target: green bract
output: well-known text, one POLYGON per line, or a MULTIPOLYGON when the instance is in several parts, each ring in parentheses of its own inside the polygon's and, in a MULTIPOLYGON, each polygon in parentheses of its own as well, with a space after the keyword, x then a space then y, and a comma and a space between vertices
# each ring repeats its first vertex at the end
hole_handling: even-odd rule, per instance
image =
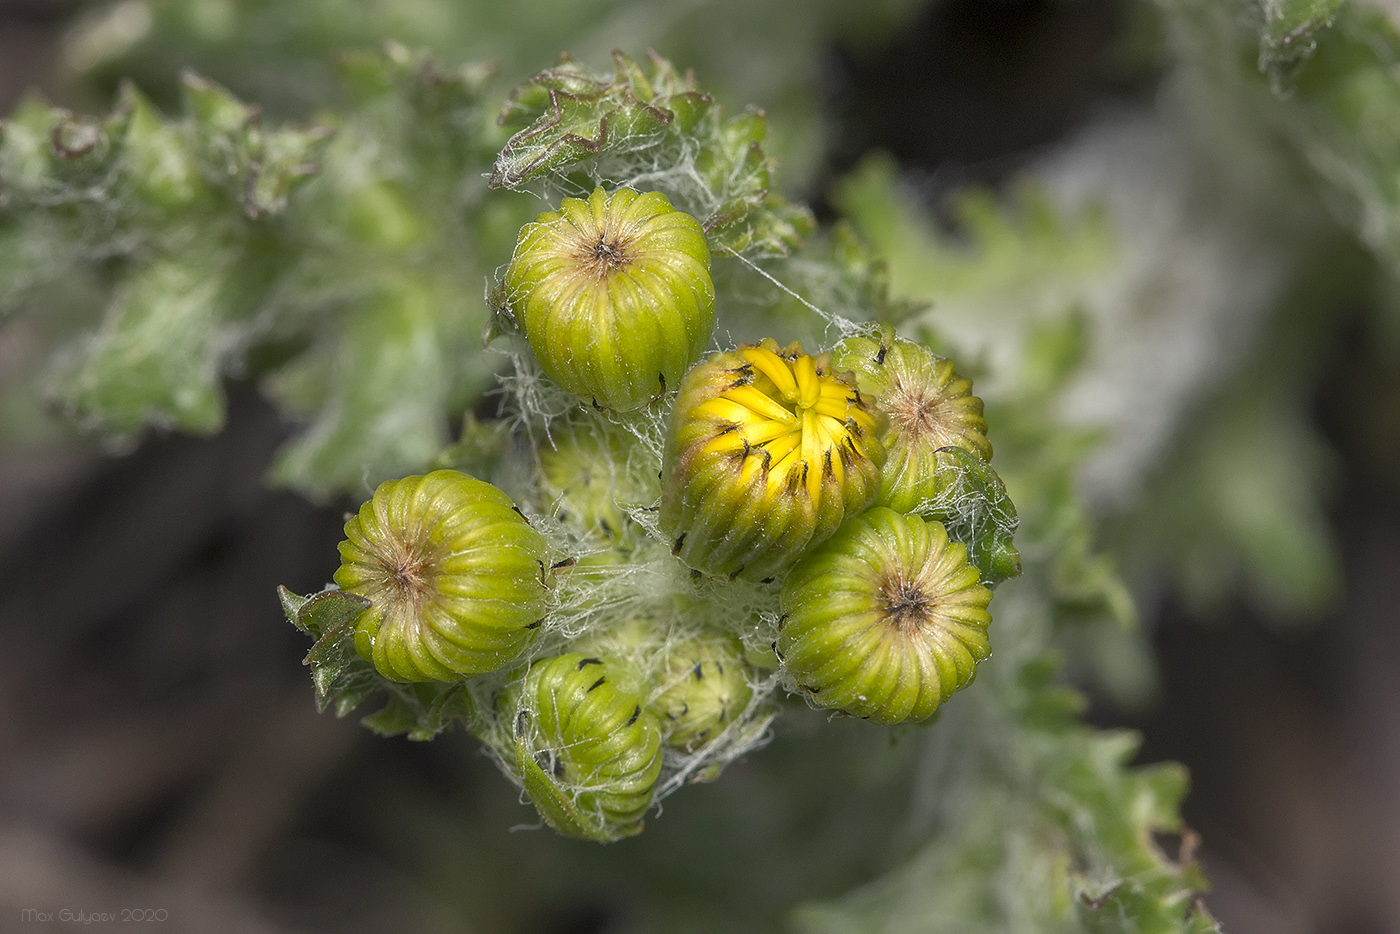
POLYGON ((398 681, 451 681, 496 670, 518 656, 531 640, 544 611, 543 572, 546 542, 515 509, 509 497, 494 487, 459 471, 442 470, 383 483, 345 526, 346 540, 340 544, 342 563, 334 578, 342 590, 368 598, 372 604, 356 624, 355 649, 387 678, 398 681))
POLYGON ((673 208, 664 195, 621 189, 609 197, 600 187, 585 201, 566 197, 558 211, 543 213, 522 229, 505 279, 506 303, 520 325, 543 371, 560 386, 599 405, 618 410, 635 409, 677 382, 710 341, 715 321, 714 289, 709 272, 711 254, 699 221, 673 208))
POLYGON ((832 351, 832 366, 852 371, 861 393, 875 410, 885 416, 885 428, 880 437, 888 456, 882 470, 882 487, 875 502, 901 512, 909 512, 938 497, 941 483, 948 476, 949 448, 963 448, 986 462, 992 455, 981 398, 971 395, 971 381, 958 376, 952 363, 922 345, 895 337, 892 328, 885 327, 877 335, 845 338, 832 351))
POLYGON ((790 678, 819 705, 889 725, 928 718, 941 703, 972 680, 976 664, 990 654, 987 632, 991 591, 979 584, 979 571, 967 562, 964 546, 949 540, 942 524, 878 507, 846 522, 832 538, 801 561, 786 579, 780 597, 783 615, 776 647, 790 678))
POLYGON ((537 810, 551 827, 567 836, 604 842, 639 833, 662 765, 660 730, 653 714, 643 708, 640 696, 620 686, 616 662, 573 652, 535 662, 510 684, 500 700, 500 714, 512 733, 513 766, 537 810))
POLYGON ((779 575, 809 547, 829 537, 846 517, 864 508, 878 490, 882 453, 875 420, 847 375, 833 373, 827 355, 807 356, 796 343, 783 348, 767 340, 714 355, 687 373, 672 412, 664 449, 660 525, 678 556, 691 568, 718 576, 763 580, 779 575))

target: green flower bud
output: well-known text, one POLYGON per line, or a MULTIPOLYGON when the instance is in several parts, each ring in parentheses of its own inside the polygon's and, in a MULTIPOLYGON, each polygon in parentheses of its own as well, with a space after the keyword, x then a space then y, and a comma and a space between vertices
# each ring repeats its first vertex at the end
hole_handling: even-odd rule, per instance
POLYGON ((572 652, 608 659, 612 682, 621 689, 642 696, 645 701, 666 641, 666 624, 661 613, 610 614, 595 622, 579 637, 568 644, 572 652))
POLYGON ((520 655, 532 639, 544 611, 543 570, 547 544, 499 489, 458 471, 440 470, 380 484, 372 498, 345 525, 346 540, 340 544, 342 563, 333 578, 342 590, 368 598, 372 604, 356 624, 355 649, 387 678, 398 681, 451 681, 496 670, 520 655))
POLYGON ((574 423, 551 429, 551 436, 539 446, 539 458, 548 498, 545 509, 556 508, 561 517, 574 519, 586 529, 598 531, 610 539, 620 538, 632 522, 623 506, 651 503, 656 497, 655 461, 645 469, 639 456, 635 465, 628 462, 637 444, 632 436, 602 423, 574 423))
POLYGON ((543 213, 522 229, 505 279, 506 299, 545 374, 565 389, 609 408, 630 411, 677 382, 710 341, 715 321, 714 288, 709 274, 710 253, 701 224, 694 217, 674 209, 663 194, 622 189, 608 197, 600 187, 585 201, 566 197, 558 211, 543 213))
POLYGON ((796 342, 783 350, 769 339, 715 355, 692 369, 683 382, 671 416, 664 454, 660 525, 678 555, 689 567, 721 577, 768 580, 789 567, 806 549, 830 536, 846 516, 861 511, 877 492, 884 453, 878 439, 877 423, 848 375, 833 373, 827 355, 809 357, 796 342))
POLYGON ((878 507, 848 521, 829 541, 802 560, 786 579, 779 599, 783 614, 776 648, 791 679, 819 705, 887 725, 926 719, 958 689, 972 681, 976 664, 990 654, 987 633, 991 592, 979 584, 979 571, 968 563, 964 546, 950 541, 942 524, 878 507))
POLYGON ((644 709, 639 696, 619 686, 614 661, 573 653, 536 661, 504 690, 499 710, 512 733, 511 765, 543 819, 558 832, 566 836, 605 842, 640 833, 662 765, 661 733, 654 715, 644 709))
POLYGON ((947 447, 963 448, 985 461, 993 456, 981 399, 971 394, 971 381, 958 376, 952 362, 913 342, 896 338, 892 328, 885 325, 877 336, 854 336, 841 341, 832 351, 832 366, 852 371, 862 395, 884 419, 885 429, 879 437, 888 454, 883 468, 881 490, 875 502, 901 512, 911 512, 939 495, 940 469, 948 465, 947 447))
POLYGON ((659 687, 650 704, 666 732, 666 740, 669 745, 690 752, 700 750, 721 734, 728 725, 745 711, 753 695, 749 680, 751 669, 744 659, 742 645, 731 635, 712 633, 685 640, 669 649, 659 687))
POLYGON ((121 89, 121 102, 130 112, 122 170, 135 195, 160 211, 176 210, 194 205, 200 197, 207 197, 209 190, 200 175, 200 167, 182 126, 164 121, 146 98, 130 83, 121 89))

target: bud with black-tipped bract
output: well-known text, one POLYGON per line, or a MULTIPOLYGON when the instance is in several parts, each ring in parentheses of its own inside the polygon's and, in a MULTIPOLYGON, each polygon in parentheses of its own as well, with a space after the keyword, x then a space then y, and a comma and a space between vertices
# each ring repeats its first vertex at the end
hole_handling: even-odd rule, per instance
POLYGON ((754 673, 743 657, 743 647, 733 635, 706 631, 667 647, 666 658, 650 706, 657 713, 669 745, 690 752, 703 748, 713 741, 737 718, 744 713, 753 695, 750 680, 754 673))
POLYGON ((942 524, 878 506, 848 521, 833 537, 802 560, 787 577, 779 597, 783 614, 776 647, 791 682, 820 706, 889 725, 926 719, 958 689, 971 682, 977 663, 990 655, 988 638, 990 590, 979 583, 979 571, 968 563, 964 546, 949 540, 942 524))
POLYGON ((356 650, 387 678, 398 681, 451 681, 496 670, 520 655, 532 639, 545 610, 544 565, 547 545, 500 489, 458 471, 442 470, 380 484, 372 498, 345 525, 346 540, 340 544, 342 563, 334 578, 341 589, 370 599, 370 607, 358 621, 354 639, 356 650))
POLYGON ((586 201, 567 197, 558 211, 544 212, 522 229, 505 280, 505 299, 545 374, 565 389, 609 409, 633 410, 677 382, 709 343, 715 324, 715 297, 710 272, 710 253, 701 224, 693 217, 675 209, 659 191, 643 194, 624 188, 609 196, 599 187, 586 201))
POLYGON ((677 555, 690 567, 719 577, 765 580, 790 567, 806 549, 830 536, 846 516, 862 510, 877 492, 884 452, 877 437, 877 422, 848 375, 833 372, 827 355, 807 356, 796 342, 783 349, 767 338, 759 344, 718 353, 694 367, 681 385, 668 428, 664 453, 660 525, 677 555))
POLYGON ((662 765, 661 732, 653 714, 643 708, 641 697, 626 688, 615 660, 573 653, 536 661, 505 688, 498 705, 503 725, 510 730, 509 740, 498 737, 497 744, 508 743, 508 749, 498 749, 508 770, 515 774, 546 823, 565 836, 605 842, 640 833, 662 765))
POLYGON ((845 338, 832 349, 832 365, 852 372, 862 395, 885 419, 880 437, 887 454, 877 504, 886 505, 899 512, 909 512, 938 497, 940 481, 947 478, 948 448, 962 448, 986 462, 992 455, 981 399, 971 394, 971 381, 958 375, 951 360, 938 356, 922 345, 896 337, 887 324, 872 334, 845 338))
POLYGON ((883 325, 863 335, 848 337, 833 348, 833 363, 851 370, 864 397, 883 420, 882 442, 887 452, 878 504, 942 522, 949 535, 966 546, 969 559, 981 570, 983 584, 993 585, 1020 573, 1020 556, 1012 541, 1017 524, 1016 509, 991 463, 992 447, 988 439, 982 400, 971 394, 971 381, 957 375, 952 362, 918 343, 896 337, 891 326, 883 325))

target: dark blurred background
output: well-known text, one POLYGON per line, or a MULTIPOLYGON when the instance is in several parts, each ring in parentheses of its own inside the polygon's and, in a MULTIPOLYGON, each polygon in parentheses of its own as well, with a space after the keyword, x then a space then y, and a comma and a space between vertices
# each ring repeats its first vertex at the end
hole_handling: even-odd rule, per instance
MULTIPOLYGON (((116 457, 68 440, 0 456, 0 932, 43 928, 18 922, 24 907, 165 909, 170 920, 156 929, 205 932, 442 931, 602 932, 648 929, 648 910, 626 856, 599 849, 584 874, 508 827, 530 819, 492 767, 462 735, 427 745, 375 738, 349 720, 316 715, 301 658, 305 640, 281 619, 274 587, 314 591, 334 572, 344 504, 322 508, 264 486, 264 471, 288 429, 250 387, 232 386, 228 428, 212 440, 156 435, 116 457), (487 899, 442 900, 452 880, 432 879, 408 856, 409 842, 443 849, 445 865, 493 864, 497 878, 517 880, 487 899), (455 826, 416 827, 412 802, 445 802, 504 842, 491 854, 462 855, 455 826), (401 808, 397 838, 369 814, 401 808)), ((1341 328, 1335 344, 1319 348, 1329 374, 1313 403, 1316 422, 1336 452, 1330 518, 1345 565, 1345 594, 1318 624, 1294 628, 1264 617, 1242 594, 1227 610, 1201 614, 1167 589, 1143 609, 1161 665, 1161 693, 1150 711, 1128 715, 1103 700, 1092 708, 1095 722, 1143 730, 1141 761, 1182 760, 1193 774, 1184 817, 1204 838, 1202 858, 1215 887, 1206 902, 1234 934, 1380 934, 1400 930, 1400 411, 1400 374, 1359 328, 1341 328)), ((1102 60, 1124 12, 1116 1, 1015 3, 945 2, 881 48, 852 51, 832 37, 823 95, 834 126, 826 174, 843 172, 870 148, 886 149, 925 178, 930 206, 968 181, 998 184, 1110 105, 1151 94, 1152 74, 1116 75, 1102 60)), ((70 0, 0 0, 0 114, 32 86, 57 94, 57 40, 80 5, 70 0)), ((683 835, 716 800, 738 808, 760 779, 739 763, 720 785, 677 799, 646 836, 683 835)), ((27 341, 22 327, 0 329, 0 380, 10 380, 27 341)), ((806 866, 796 891, 825 898, 841 873, 806 866)), ((780 736, 768 755, 802 760, 803 731, 780 736)), ((703 899, 706 885, 731 885, 721 874, 676 897, 703 899)))

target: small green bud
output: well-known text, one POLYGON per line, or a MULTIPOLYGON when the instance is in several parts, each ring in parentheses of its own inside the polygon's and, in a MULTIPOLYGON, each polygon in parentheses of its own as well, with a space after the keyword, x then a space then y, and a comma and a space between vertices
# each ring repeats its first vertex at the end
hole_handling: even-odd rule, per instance
MULTIPOLYGON (((608 659, 614 683, 623 689, 644 698, 648 695, 658 662, 663 652, 666 639, 665 613, 654 611, 612 615, 596 621, 578 638, 569 643, 570 651, 608 659)), ((582 561, 596 560, 599 555, 590 555, 582 561)))
POLYGON ((884 453, 878 439, 877 422, 848 376, 833 372, 827 356, 810 357, 795 343, 784 349, 769 339, 715 355, 692 369, 683 382, 671 416, 664 454, 660 526, 672 543, 672 550, 690 567, 713 575, 754 580, 769 580, 791 566, 805 550, 828 537, 846 517, 863 509, 877 492, 884 453))
POLYGON ((715 321, 714 289, 710 276, 710 251, 698 220, 673 208, 664 195, 621 189, 609 197, 600 187, 585 201, 566 197, 558 211, 543 213, 522 229, 505 280, 506 300, 546 375, 568 391, 615 410, 633 410, 670 386, 674 387, 710 341, 715 321))
POLYGON ((792 681, 818 705, 887 725, 926 719, 958 689, 972 681, 977 663, 991 654, 987 635, 991 591, 979 584, 979 571, 967 562, 964 545, 949 540, 942 524, 878 506, 848 521, 832 538, 801 561, 786 579, 779 599, 783 614, 776 648, 792 681))
POLYGON ((575 422, 551 429, 549 438, 540 444, 538 453, 547 496, 546 509, 554 508, 562 517, 575 520, 586 529, 595 530, 610 539, 618 539, 632 523, 623 506, 648 504, 655 500, 655 461, 649 459, 650 467, 643 467, 639 456, 635 465, 628 462, 637 446, 633 437, 602 422, 575 422))
POLYGON ((508 685, 500 700, 499 710, 512 735, 508 767, 515 771, 544 821, 564 836, 606 842, 639 833, 662 766, 661 732, 653 714, 643 708, 640 696, 620 686, 615 661, 574 653, 538 660, 508 685))
POLYGON ((885 429, 879 437, 888 455, 882 471, 882 487, 875 502, 901 512, 910 512, 938 496, 940 469, 949 463, 945 449, 957 446, 987 461, 993 456, 981 399, 971 394, 971 381, 958 376, 951 361, 938 356, 920 344, 894 337, 893 329, 885 325, 876 336, 847 337, 832 350, 832 365, 853 372, 861 393, 875 410, 884 416, 885 429))
POLYGON ((751 669, 744 659, 742 645, 734 637, 719 633, 710 633, 685 640, 669 648, 659 687, 650 704, 666 731, 666 740, 669 745, 690 752, 698 751, 719 736, 727 726, 745 711, 753 695, 749 680, 751 669))
POLYGON ((339 545, 343 562, 333 578, 342 590, 368 598, 372 603, 356 625, 356 651, 388 679, 399 681, 452 681, 497 670, 521 654, 533 638, 544 611, 543 570, 547 544, 499 489, 458 471, 442 470, 380 484, 373 496, 345 525, 346 540, 339 545))

